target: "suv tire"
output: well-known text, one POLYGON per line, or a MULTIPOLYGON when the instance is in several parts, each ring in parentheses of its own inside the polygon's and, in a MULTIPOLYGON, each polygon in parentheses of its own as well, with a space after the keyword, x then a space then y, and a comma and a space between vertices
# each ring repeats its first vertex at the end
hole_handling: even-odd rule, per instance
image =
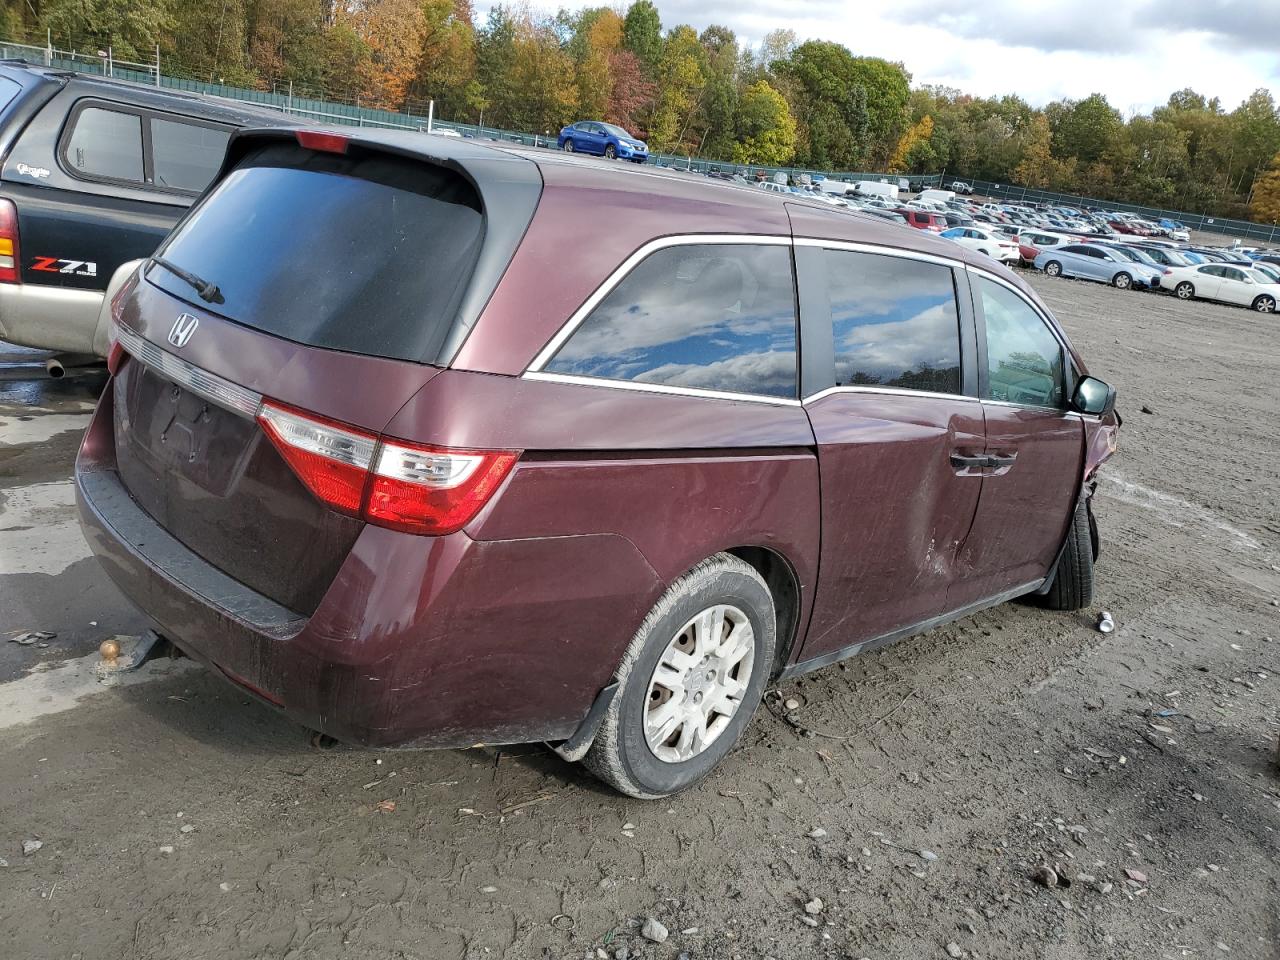
MULTIPOLYGON (((730 752, 758 705, 772 673, 776 641, 775 603, 764 580, 751 565, 723 552, 705 560, 671 584, 642 623, 625 652, 615 676, 619 686, 596 737, 582 762, 594 775, 626 795, 643 799, 661 798, 699 783, 730 752), (709 743, 684 760, 660 759, 650 741, 646 725, 650 710, 658 711, 662 689, 658 668, 671 649, 688 638, 696 620, 719 608, 745 619, 732 623, 726 615, 721 634, 725 647, 735 631, 750 625, 750 636, 740 634, 743 643, 750 642, 750 652, 728 670, 737 670, 736 682, 746 682, 736 709, 709 743), (743 678, 741 668, 750 657, 749 675, 743 678)), ((693 673, 699 683, 716 671, 703 672, 701 661, 684 676, 686 695, 693 686, 693 673)), ((684 740, 683 722, 667 740, 684 740)), ((690 646, 690 662, 702 651, 690 646)), ((670 675, 669 659, 662 676, 670 675)), ((664 743, 658 749, 675 750, 664 743)))
POLYGON ((1087 501, 1083 497, 1077 505, 1068 530, 1065 544, 1051 583, 1044 597, 1044 606, 1056 610, 1078 610, 1086 607, 1093 601, 1094 585, 1094 554, 1087 501))

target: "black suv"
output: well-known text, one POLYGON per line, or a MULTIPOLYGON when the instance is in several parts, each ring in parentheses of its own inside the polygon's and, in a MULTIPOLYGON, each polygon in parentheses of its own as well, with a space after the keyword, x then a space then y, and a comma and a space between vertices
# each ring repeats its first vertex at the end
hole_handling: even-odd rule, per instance
POLYGON ((0 339, 68 354, 105 354, 105 329, 99 329, 99 315, 105 291, 119 267, 150 254, 219 169, 231 131, 243 126, 296 125, 298 120, 264 108, 128 82, 59 71, 18 61, 0 61, 0 339))

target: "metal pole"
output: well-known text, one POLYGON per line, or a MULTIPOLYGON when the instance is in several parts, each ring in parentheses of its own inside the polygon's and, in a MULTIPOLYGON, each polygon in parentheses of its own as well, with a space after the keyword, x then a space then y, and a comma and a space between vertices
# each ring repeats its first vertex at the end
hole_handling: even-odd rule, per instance
POLYGON ((157 88, 161 86, 160 46, 158 42, 155 46, 155 55, 156 59, 155 64, 155 84, 157 88))
POLYGON ((428 106, 427 133, 431 133, 433 128, 434 112, 434 99, 430 99, 428 106))
POLYGON ((52 62, 53 50, 51 40, 51 29, 47 29, 47 42, 45 60, 46 66, 51 66, 52 62))
POLYGON ((293 81, 289 80, 288 107, 288 112, 292 113, 293 109, 293 81))

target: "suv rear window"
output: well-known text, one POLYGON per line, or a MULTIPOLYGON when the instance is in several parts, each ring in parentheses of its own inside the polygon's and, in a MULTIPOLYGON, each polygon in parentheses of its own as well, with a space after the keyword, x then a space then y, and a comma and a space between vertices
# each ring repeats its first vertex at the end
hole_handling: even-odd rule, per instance
POLYGON ((271 145, 252 153, 218 184, 179 225, 157 254, 218 287, 226 302, 210 306, 198 300, 190 286, 166 269, 153 265, 146 277, 168 292, 243 325, 305 345, 402 360, 421 361, 433 359, 450 328, 480 252, 484 220, 476 190, 458 174, 444 168, 382 154, 361 152, 350 156, 317 153, 291 145, 271 145))

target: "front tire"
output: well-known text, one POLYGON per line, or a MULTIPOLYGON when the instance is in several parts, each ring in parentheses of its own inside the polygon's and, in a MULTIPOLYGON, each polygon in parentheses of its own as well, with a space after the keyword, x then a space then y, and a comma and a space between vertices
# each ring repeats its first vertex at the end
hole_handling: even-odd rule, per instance
POLYGON ((1049 261, 1044 268, 1044 273, 1048 276, 1056 278, 1062 276, 1062 267, 1060 263, 1056 261, 1049 261))
POLYGON ((1175 295, 1182 300, 1190 300, 1194 298, 1195 293, 1193 284, 1185 281, 1178 284, 1175 288, 1175 295))
POLYGON ((617 158, 617 148, 612 144, 607 144, 604 151, 605 158, 612 160, 617 158))
POLYGON ((1113 277, 1112 281, 1112 285, 1118 289, 1127 290, 1132 288, 1133 280, 1131 276, 1124 272, 1120 272, 1113 277))
POLYGON ((1255 299, 1251 308, 1260 313, 1274 313, 1276 309, 1276 299, 1268 295, 1261 295, 1255 299))
POLYGON ((1044 596, 1044 605, 1053 610, 1078 610, 1086 607, 1092 602, 1094 593, 1094 556, 1087 501, 1082 498, 1078 503, 1067 533, 1067 538, 1050 586, 1044 596))
POLYGON ((620 687, 583 762, 594 775, 628 796, 654 800, 688 788, 705 778, 732 749, 758 705, 772 671, 776 642, 774 599, 760 573, 740 559, 722 552, 697 565, 668 588, 636 632, 615 675, 620 687))

